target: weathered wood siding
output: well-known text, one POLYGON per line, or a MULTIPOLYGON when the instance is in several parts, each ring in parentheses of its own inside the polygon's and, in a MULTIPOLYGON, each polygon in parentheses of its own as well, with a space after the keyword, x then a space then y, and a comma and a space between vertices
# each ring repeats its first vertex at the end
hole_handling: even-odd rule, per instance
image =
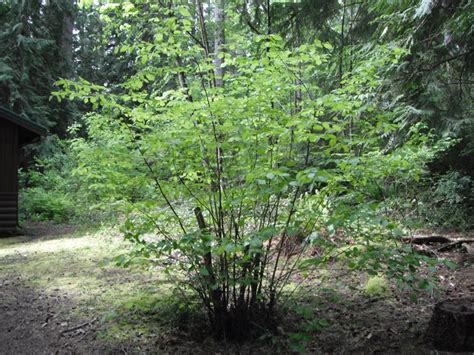
POLYGON ((19 154, 18 141, 18 127, 14 124, 0 118, 0 236, 15 233, 18 222, 18 158, 19 154))

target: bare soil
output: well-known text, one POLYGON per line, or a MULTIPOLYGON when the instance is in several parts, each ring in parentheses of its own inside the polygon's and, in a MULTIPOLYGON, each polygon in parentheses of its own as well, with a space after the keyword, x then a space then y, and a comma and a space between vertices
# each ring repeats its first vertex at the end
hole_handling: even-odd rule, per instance
POLYGON ((46 354, 74 352, 79 353, 91 353, 97 350, 85 337, 93 331, 94 323, 80 328, 75 331, 67 332, 69 327, 74 327, 80 320, 71 319, 67 314, 73 305, 59 290, 52 294, 37 290, 27 285, 21 277, 13 274, 0 277, 0 296, 1 300, 0 313, 0 349, 2 353, 11 354, 24 354, 39 353, 46 354))
MULTIPOLYGON (((446 352, 436 351, 425 338, 425 332, 431 317, 434 306, 438 301, 450 298, 462 298, 474 296, 474 265, 468 264, 456 270, 440 269, 437 275, 441 282, 440 289, 436 290, 434 294, 418 293, 418 300, 414 302, 410 300, 410 295, 392 286, 390 296, 378 298, 369 298, 356 294, 351 295, 348 289, 343 302, 331 302, 329 297, 322 297, 321 307, 318 311, 320 317, 328 320, 330 326, 321 332, 315 334, 312 344, 312 352, 317 353, 401 354, 450 354, 446 352)), ((444 257, 459 259, 459 255, 455 253, 450 253, 444 257)))
MULTIPOLYGON (((33 286, 27 276, 15 271, 2 272, 2 266, 8 263, 21 263, 26 265, 29 261, 29 257, 20 254, 0 260, 0 354, 58 354, 73 353, 88 354, 109 352, 114 350, 95 341, 94 331, 97 327, 97 319, 84 323, 84 319, 80 319, 71 315, 76 306, 67 293, 60 289, 46 290, 33 286)), ((45 238, 54 239, 74 232, 74 228, 67 226, 60 226, 39 223, 30 226, 19 239, 22 243, 27 243, 45 238)))
MULTIPOLYGON (((0 354, 73 354, 186 353, 246 353, 291 352, 292 347, 291 334, 295 329, 295 324, 302 324, 306 321, 295 313, 287 313, 276 338, 259 340, 245 344, 234 344, 216 343, 210 338, 196 339, 176 328, 156 337, 142 337, 138 332, 134 339, 112 341, 103 339, 98 335, 109 325, 101 314, 92 317, 90 313, 73 312, 79 306, 74 298, 62 289, 45 289, 32 284, 26 275, 10 269, 1 271, 3 266, 14 261, 27 265, 30 261, 30 256, 19 254, 2 260, 0 255, 0 354)), ((386 297, 368 298, 349 285, 360 284, 361 275, 350 275, 333 271, 331 275, 336 290, 322 290, 319 282, 307 285, 304 291, 310 296, 307 301, 317 319, 325 319, 329 325, 320 331, 315 331, 305 345, 308 353, 413 354, 449 354, 434 351, 424 338, 424 333, 429 322, 434 305, 437 301, 448 298, 474 298, 474 262, 460 248, 438 255, 456 262, 462 267, 455 270, 440 268, 436 275, 440 282, 440 288, 432 294, 420 293, 416 303, 410 301, 407 293, 393 286, 386 297)), ((32 227, 24 238, 25 243, 35 239, 58 237, 73 230, 68 227, 32 227)), ((110 283, 120 281, 120 275, 109 272, 103 275, 110 283)))

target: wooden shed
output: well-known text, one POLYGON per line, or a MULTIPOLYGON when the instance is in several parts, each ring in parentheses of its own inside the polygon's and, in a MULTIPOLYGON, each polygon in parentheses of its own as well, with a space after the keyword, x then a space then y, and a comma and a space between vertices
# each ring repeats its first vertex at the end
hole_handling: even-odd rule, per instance
POLYGON ((18 171, 20 151, 21 146, 32 142, 41 136, 46 134, 46 129, 41 126, 26 119, 5 108, 0 107, 0 237, 16 234, 18 225, 18 171))

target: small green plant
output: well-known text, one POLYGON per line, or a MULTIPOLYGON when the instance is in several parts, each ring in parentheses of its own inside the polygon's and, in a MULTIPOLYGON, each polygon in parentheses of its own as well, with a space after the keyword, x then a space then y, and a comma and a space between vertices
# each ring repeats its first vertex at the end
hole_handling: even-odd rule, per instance
POLYGON ((373 297, 379 297, 386 296, 389 292, 389 286, 385 277, 379 276, 373 276, 368 279, 368 280, 364 288, 364 291, 368 296, 373 297))
POLYGON ((288 333, 289 347, 293 352, 304 353, 308 351, 308 346, 310 343, 314 333, 320 332, 325 328, 329 326, 329 322, 325 319, 321 319, 316 317, 312 308, 308 306, 304 306, 294 305, 293 310, 300 319, 294 331, 288 333))

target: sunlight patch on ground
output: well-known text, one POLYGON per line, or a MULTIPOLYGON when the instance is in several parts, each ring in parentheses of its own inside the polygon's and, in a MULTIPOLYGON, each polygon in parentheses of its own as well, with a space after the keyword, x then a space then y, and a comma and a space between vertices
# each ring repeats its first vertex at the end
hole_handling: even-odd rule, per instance
POLYGON ((0 244, 0 257, 11 255, 27 255, 37 253, 56 253, 61 251, 92 247, 96 247, 98 243, 97 239, 91 236, 77 237, 70 237, 68 236, 60 239, 27 241, 26 239, 15 238, 8 244, 5 246, 0 244))

